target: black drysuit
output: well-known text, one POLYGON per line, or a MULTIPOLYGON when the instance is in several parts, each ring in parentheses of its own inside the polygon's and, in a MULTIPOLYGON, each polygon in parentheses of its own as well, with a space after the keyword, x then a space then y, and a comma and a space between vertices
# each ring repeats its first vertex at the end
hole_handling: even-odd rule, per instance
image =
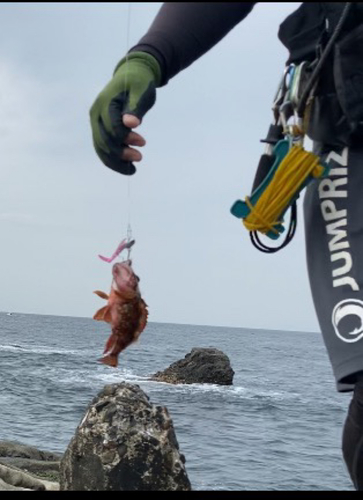
MULTIPOLYGON (((307 260, 310 283, 317 315, 336 381, 338 391, 354 391, 343 433, 343 454, 350 474, 356 488, 363 490, 363 454, 362 450, 363 428, 363 194, 363 3, 353 3, 348 17, 321 74, 313 104, 308 133, 314 144, 314 149, 331 167, 329 178, 311 182, 306 190, 304 204, 307 260)), ((209 50, 250 13, 256 3, 167 3, 163 4, 149 30, 131 50, 148 52, 157 59, 161 67, 163 85, 209 50)), ((319 46, 324 47, 332 34, 344 9, 345 3, 313 2, 304 3, 281 24, 278 35, 281 41, 289 50, 289 64, 315 60, 319 46)))

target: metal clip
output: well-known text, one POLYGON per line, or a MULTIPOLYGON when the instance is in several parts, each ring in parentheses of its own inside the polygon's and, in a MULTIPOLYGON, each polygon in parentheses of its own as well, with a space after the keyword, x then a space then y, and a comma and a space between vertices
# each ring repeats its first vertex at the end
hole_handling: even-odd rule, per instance
POLYGON ((311 71, 309 62, 304 61, 299 65, 297 67, 292 81, 290 93, 290 99, 295 109, 297 109, 305 86, 307 82, 311 71))
POLYGON ((127 229, 127 246, 126 244, 127 252, 127 260, 130 260, 131 250, 132 247, 134 243, 134 241, 131 241, 132 237, 132 229, 130 224, 129 222, 127 229))
POLYGON ((274 114, 276 125, 278 122, 280 117, 279 114, 280 107, 282 104, 285 98, 287 89, 286 86, 286 81, 287 75, 290 70, 290 66, 286 66, 284 70, 283 74, 274 98, 273 103, 272 110, 274 114))

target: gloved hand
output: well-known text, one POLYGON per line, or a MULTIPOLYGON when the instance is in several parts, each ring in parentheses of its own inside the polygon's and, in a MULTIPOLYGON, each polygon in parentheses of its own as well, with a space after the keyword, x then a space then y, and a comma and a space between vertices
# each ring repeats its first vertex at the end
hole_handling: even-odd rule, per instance
MULTIPOLYGON (((133 115, 141 121, 146 112, 154 105, 156 98, 156 89, 161 83, 161 70, 159 64, 153 56, 144 52, 131 52, 128 56, 121 60, 117 67, 111 80, 97 97, 90 111, 90 115, 94 147, 101 161, 108 167, 122 174, 131 175, 135 173, 136 169, 132 162, 122 158, 125 149, 130 144, 137 144, 137 140, 130 143, 130 135, 131 129, 122 122, 124 114, 133 115)), ((143 139, 137 134, 139 139, 143 139)))

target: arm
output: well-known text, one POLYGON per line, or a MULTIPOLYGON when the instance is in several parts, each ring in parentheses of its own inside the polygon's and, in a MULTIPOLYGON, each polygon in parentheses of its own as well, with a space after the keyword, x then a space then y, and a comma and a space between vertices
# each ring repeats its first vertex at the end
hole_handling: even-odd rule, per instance
POLYGON ((139 151, 128 146, 144 146, 144 138, 131 130, 138 126, 144 116, 154 104, 156 99, 156 88, 163 86, 174 76, 192 63, 216 44, 253 9, 254 3, 184 3, 165 2, 161 8, 147 33, 141 39, 118 64, 111 80, 97 97, 90 111, 94 147, 101 161, 110 168, 125 175, 132 175, 137 170, 132 162, 141 160, 142 156, 139 151))
POLYGON ((191 2, 165 2, 162 6, 148 31, 130 51, 146 52, 155 57, 161 67, 162 75, 161 86, 166 84, 168 80, 191 64, 214 46, 250 13, 255 4, 250 2, 238 2, 234 3, 226 2, 211 3, 191 2))

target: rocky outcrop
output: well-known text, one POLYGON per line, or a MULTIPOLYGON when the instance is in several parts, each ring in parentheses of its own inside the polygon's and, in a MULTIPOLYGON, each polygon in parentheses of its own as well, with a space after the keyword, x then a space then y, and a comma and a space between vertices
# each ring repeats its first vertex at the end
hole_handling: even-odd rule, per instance
POLYGON ((59 467, 61 456, 61 454, 40 450, 37 448, 19 443, 10 441, 0 441, 0 464, 17 471, 22 471, 44 481, 55 483, 59 482, 59 467))
POLYGON ((0 478, 3 484, 3 488, 5 488, 4 484, 12 487, 9 489, 14 489, 14 487, 18 487, 22 489, 32 490, 37 491, 43 491, 47 489, 45 484, 41 479, 36 478, 31 475, 24 472, 11 467, 0 464, 0 478))
POLYGON ((191 352, 186 355, 184 359, 178 361, 170 365, 166 370, 158 372, 151 377, 151 380, 165 382, 173 384, 193 384, 191 383, 207 384, 232 385, 233 381, 234 372, 231 366, 228 356, 221 351, 215 348, 193 348, 191 352))
POLYGON ((18 469, 42 479, 55 482, 59 482, 59 461, 41 461, 28 459, 18 458, 0 458, 0 464, 8 466, 13 468, 18 469))
POLYGON ((0 458, 7 458, 12 457, 41 461, 59 461, 62 455, 51 452, 42 451, 37 448, 19 443, 11 441, 0 441, 0 458))
POLYGON ((58 478, 58 472, 61 455, 56 454, 39 450, 33 447, 10 441, 0 441, 0 491, 38 491, 47 490, 51 491, 59 489, 58 478))
POLYGON ((147 395, 136 385, 122 383, 107 386, 96 396, 89 406, 83 419, 79 425, 61 461, 60 470, 60 490, 115 491, 133 491, 137 490, 158 491, 192 490, 184 465, 185 459, 180 453, 172 421, 165 407, 152 405, 147 395))

